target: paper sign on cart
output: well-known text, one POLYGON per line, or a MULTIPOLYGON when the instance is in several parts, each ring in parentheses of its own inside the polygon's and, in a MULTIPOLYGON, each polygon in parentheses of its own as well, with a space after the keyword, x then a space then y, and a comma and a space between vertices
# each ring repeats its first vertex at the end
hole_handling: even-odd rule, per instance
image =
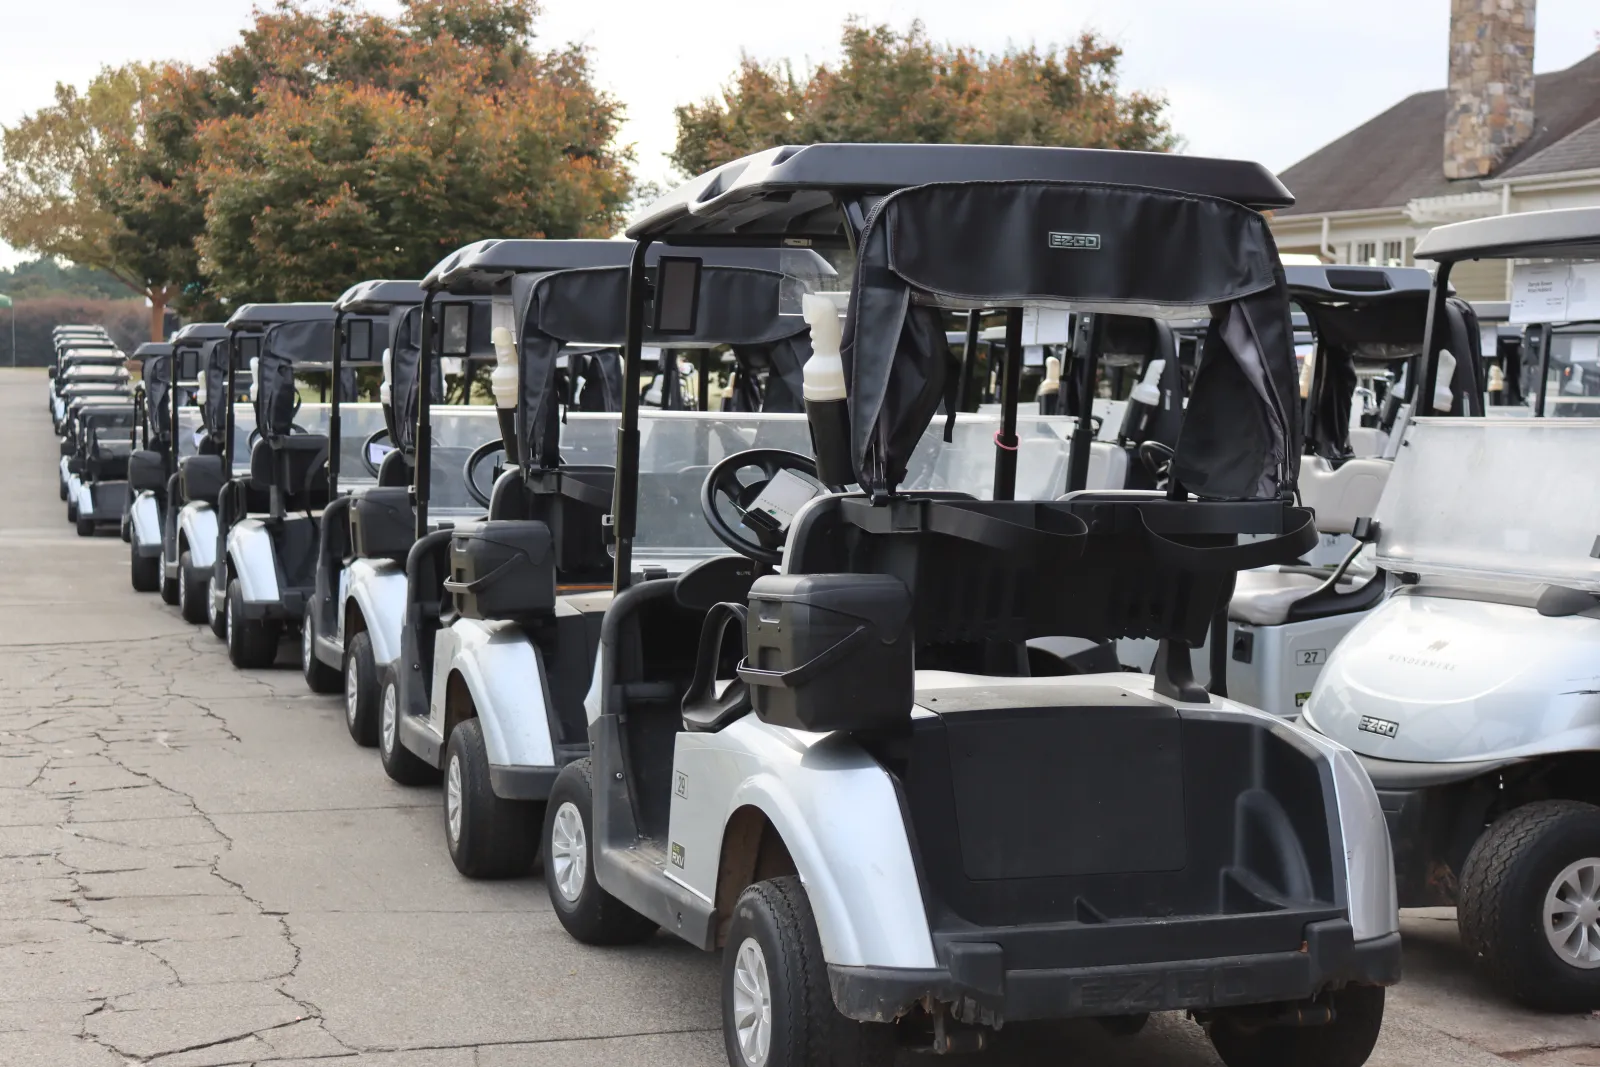
POLYGON ((1558 322, 1567 320, 1569 264, 1519 264, 1514 267, 1511 289, 1509 321, 1526 323, 1535 322, 1558 322))
POLYGON ((1057 309, 1023 308, 1022 339, 1024 345, 1064 344, 1071 342, 1070 321, 1070 312, 1057 309))

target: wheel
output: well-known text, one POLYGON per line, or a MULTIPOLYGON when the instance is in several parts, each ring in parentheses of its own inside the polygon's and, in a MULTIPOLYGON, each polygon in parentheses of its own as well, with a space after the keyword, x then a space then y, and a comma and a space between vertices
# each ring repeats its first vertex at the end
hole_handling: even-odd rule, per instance
POLYGON ((130 519, 127 513, 125 512, 119 524, 119 535, 124 542, 132 544, 132 533, 130 519))
POLYGON ((78 515, 78 510, 76 498, 69 496, 67 503, 67 521, 70 523, 76 523, 78 515))
POLYGON ((593 945, 618 945, 636 943, 654 934, 656 924, 626 906, 598 885, 593 876, 592 762, 586 757, 567 765, 558 775, 547 803, 543 832, 544 875, 549 895, 560 924, 578 941, 593 945))
POLYGON ((438 782, 438 771, 411 752, 399 741, 399 701, 396 675, 392 669, 384 671, 379 702, 379 720, 378 743, 380 760, 388 777, 401 785, 420 786, 438 782))
POLYGON ((65 477, 58 477, 60 501, 66 502, 69 496, 68 485, 65 477))
POLYGON ((91 517, 84 517, 80 511, 74 518, 76 534, 80 537, 93 537, 96 532, 96 521, 91 517))
POLYGON ((1527 804, 1501 817, 1476 841, 1462 869, 1458 915, 1462 940, 1478 963, 1479 972, 1508 995, 1532 1007, 1553 1012, 1579 1012, 1600 1008, 1600 807, 1574 801, 1550 800, 1527 804))
POLYGON ((365 748, 378 744, 379 722, 379 708, 382 698, 369 632, 362 630, 349 637, 344 653, 342 677, 347 730, 354 741, 365 748))
POLYGON ((196 574, 190 553, 186 550, 181 553, 179 561, 178 601, 181 617, 194 625, 208 622, 209 582, 207 578, 196 574))
POLYGON ((1209 1038, 1226 1067, 1359 1067, 1367 1061, 1377 1041, 1383 1018, 1385 989, 1374 986, 1349 986, 1320 998, 1333 1009, 1334 1019, 1325 1025, 1297 1027, 1282 1026, 1244 1027, 1225 1014, 1209 1026, 1209 1038))
POLYGON ((159 556, 151 557, 141 556, 137 545, 130 545, 130 578, 133 590, 140 592, 148 592, 157 591, 162 585, 161 561, 159 556))
POLYGON ((181 585, 180 580, 173 578, 168 578, 165 573, 164 559, 158 557, 159 590, 162 601, 169 606, 179 606, 181 597, 180 591, 181 585))
POLYGON ((450 734, 445 756, 443 799, 447 847, 458 872, 472 879, 511 878, 529 873, 535 860, 543 816, 543 805, 533 802, 502 799, 494 794, 489 777, 489 764, 481 724, 475 717, 459 723, 450 734))
POLYGON ((309 607, 302 620, 301 639, 302 676, 311 692, 327 694, 340 691, 340 673, 320 661, 315 654, 315 628, 313 611, 309 607))
POLYGON ((258 669, 272 666, 276 656, 279 635, 277 624, 264 620, 251 620, 244 617, 242 591, 239 581, 236 577, 228 582, 225 606, 225 630, 229 658, 234 666, 243 669, 258 669))
POLYGON ((722 1026, 729 1063, 746 1067, 801 1067, 831 1063, 888 1064, 894 1062, 896 1043, 892 1025, 859 1023, 840 1014, 834 1005, 816 926, 805 889, 797 876, 785 876, 754 884, 743 891, 734 908, 722 961, 722 1026))
MULTIPOLYGON (((227 636, 226 621, 226 613, 218 610, 217 601, 211 586, 211 579, 207 578, 200 587, 203 597, 203 610, 206 622, 214 635, 220 640, 226 640, 227 636)), ((218 564, 213 567, 213 577, 216 576, 218 564)))

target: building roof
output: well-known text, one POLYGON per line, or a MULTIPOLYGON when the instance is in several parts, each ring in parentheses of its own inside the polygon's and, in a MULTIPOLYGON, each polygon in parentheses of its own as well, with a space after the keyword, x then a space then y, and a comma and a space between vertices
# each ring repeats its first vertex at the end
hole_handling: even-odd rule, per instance
MULTIPOLYGON (((1404 206, 1409 200, 1476 191, 1478 179, 1447 180, 1443 170, 1444 134, 1447 110, 1446 90, 1440 89, 1412 95, 1285 170, 1279 177, 1296 197, 1295 205, 1275 213, 1281 218, 1334 212, 1404 206)), ((1599 51, 1564 70, 1536 75, 1534 94, 1536 132, 1500 166, 1494 177, 1516 177, 1600 167, 1600 55, 1599 51)))

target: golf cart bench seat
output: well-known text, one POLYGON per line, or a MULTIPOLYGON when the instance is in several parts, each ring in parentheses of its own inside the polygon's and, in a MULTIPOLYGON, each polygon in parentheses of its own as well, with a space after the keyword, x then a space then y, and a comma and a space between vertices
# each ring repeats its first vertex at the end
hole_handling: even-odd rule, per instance
POLYGON ((263 437, 252 446, 248 479, 250 487, 260 492, 279 490, 284 510, 311 510, 324 507, 328 498, 327 459, 330 440, 323 434, 289 434, 273 438, 263 437))
POLYGON ((1348 458, 1335 467, 1327 458, 1307 455, 1301 458, 1298 485, 1301 503, 1315 513, 1318 531, 1325 534, 1350 534, 1358 519, 1374 516, 1393 465, 1392 461, 1370 458, 1348 458))
MULTIPOLYGON (((1259 626, 1275 626, 1290 621, 1291 610, 1294 605, 1325 584, 1332 571, 1320 575, 1301 570, 1267 568, 1242 572, 1238 576, 1233 596, 1229 602, 1229 618, 1233 621, 1259 626)), ((1338 594, 1349 594, 1357 588, 1357 580, 1346 575, 1337 583, 1336 590, 1338 594)))
POLYGON ((129 462, 133 450, 131 441, 123 439, 102 440, 97 435, 88 452, 87 473, 92 480, 119 481, 127 479, 129 462))

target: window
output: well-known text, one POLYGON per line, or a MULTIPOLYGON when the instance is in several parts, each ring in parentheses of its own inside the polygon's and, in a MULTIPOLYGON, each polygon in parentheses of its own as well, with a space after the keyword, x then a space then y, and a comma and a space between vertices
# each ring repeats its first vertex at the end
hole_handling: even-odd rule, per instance
POLYGON ((1359 265, 1376 265, 1377 245, 1373 242, 1357 242, 1354 246, 1354 253, 1351 263, 1359 265))
POLYGON ((1399 267, 1404 265, 1406 240, 1385 240, 1382 245, 1382 265, 1387 266, 1399 267))

